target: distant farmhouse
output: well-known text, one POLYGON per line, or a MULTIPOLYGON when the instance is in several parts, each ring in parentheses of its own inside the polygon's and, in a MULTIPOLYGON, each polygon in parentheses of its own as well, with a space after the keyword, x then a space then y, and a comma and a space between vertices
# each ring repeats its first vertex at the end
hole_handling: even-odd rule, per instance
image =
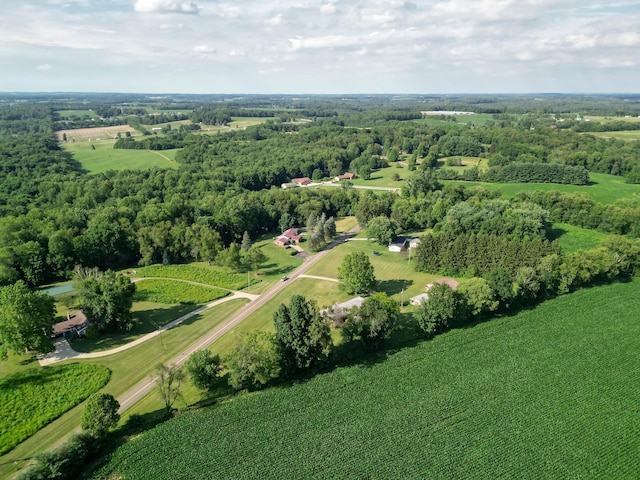
POLYGON ((344 174, 334 177, 334 181, 338 182, 344 180, 351 180, 358 177, 357 176, 355 173, 346 172, 344 174))
POLYGON ((312 182, 310 178, 306 177, 302 177, 300 178, 295 178, 291 179, 291 182, 281 184, 281 188, 285 189, 292 188, 304 187, 309 185, 312 182))
POLYGON ((302 238, 299 233, 297 228, 291 228, 286 230, 283 234, 279 236, 274 240, 274 245, 282 247, 287 246, 293 244, 299 244, 302 238))
POLYGON ((331 307, 320 310, 319 314, 323 317, 331 320, 336 327, 341 326, 344 322, 351 309, 357 307, 361 307, 365 299, 361 295, 344 302, 335 304, 331 307))
POLYGON ((424 293, 420 294, 410 298, 410 304, 412 305, 419 306, 425 303, 429 300, 429 296, 428 293, 424 293))

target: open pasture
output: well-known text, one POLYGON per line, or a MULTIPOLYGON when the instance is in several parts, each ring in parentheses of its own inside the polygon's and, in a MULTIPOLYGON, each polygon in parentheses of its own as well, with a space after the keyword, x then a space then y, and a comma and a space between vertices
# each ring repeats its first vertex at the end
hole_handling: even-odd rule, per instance
POLYGON ((63 148, 71 153, 76 160, 80 162, 85 169, 91 173, 101 173, 110 170, 143 170, 155 167, 160 168, 169 168, 173 169, 178 167, 175 157, 177 149, 158 151, 145 150, 113 149, 115 140, 110 139, 93 142, 69 143, 63 144, 63 148))
POLYGON ((377 290, 385 292, 399 302, 403 301, 406 306, 410 297, 423 293, 425 285, 441 277, 442 276, 416 272, 413 267, 413 259, 409 259, 409 251, 401 253, 389 252, 387 245, 378 245, 375 241, 363 240, 352 240, 334 249, 319 262, 307 271, 307 274, 333 278, 337 277, 339 267, 346 255, 356 251, 362 251, 366 253, 374 267, 375 277, 379 282, 377 290), (379 252, 379 256, 372 255, 374 251, 379 252))
POLYGON ((204 304, 229 295, 228 291, 212 287, 191 284, 187 282, 174 280, 150 279, 144 279, 136 283, 136 287, 135 299, 138 300, 169 304, 204 304))
POLYGON ((597 248, 608 235, 600 232, 563 223, 552 223, 551 230, 551 235, 552 239, 558 239, 563 252, 572 252, 580 249, 585 250, 597 248))
POLYGON ((91 478, 166 479, 194 477, 282 479, 308 478, 635 478, 640 467, 637 442, 640 426, 637 405, 640 389, 637 379, 640 362, 640 326, 633 315, 640 307, 640 281, 587 289, 543 303, 535 308, 439 336, 367 363, 340 368, 307 381, 235 398, 218 406, 180 415, 118 448, 106 465, 91 478))
POLYGON ((588 134, 601 138, 611 138, 623 140, 628 141, 640 141, 640 130, 629 130, 627 131, 618 131, 596 132, 591 132, 588 134))
POLYGON ((480 185, 488 190, 495 191, 500 191, 505 197, 512 197, 521 191, 527 191, 540 190, 549 191, 553 190, 568 193, 582 193, 586 194, 595 201, 603 203, 613 203, 618 200, 623 199, 631 199, 640 202, 640 185, 634 184, 627 184, 623 177, 611 175, 595 173, 590 173, 591 184, 585 186, 567 185, 547 183, 497 183, 442 181, 443 184, 452 183, 459 183, 466 186, 480 185))
POLYGON ((75 117, 84 118, 82 117, 97 118, 97 114, 91 110, 85 109, 75 109, 71 110, 58 110, 54 113, 60 117, 60 118, 65 119, 75 117))

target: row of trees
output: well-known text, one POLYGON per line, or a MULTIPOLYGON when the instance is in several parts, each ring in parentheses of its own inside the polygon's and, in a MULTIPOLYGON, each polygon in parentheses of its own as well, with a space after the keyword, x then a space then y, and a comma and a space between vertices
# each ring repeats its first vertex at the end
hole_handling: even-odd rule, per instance
POLYGON ((587 169, 581 166, 576 166, 535 162, 526 163, 516 162, 501 166, 491 167, 484 172, 475 167, 471 167, 462 171, 443 168, 434 172, 437 179, 446 180, 481 181, 495 183, 547 183, 585 185, 589 184, 589 173, 587 169))

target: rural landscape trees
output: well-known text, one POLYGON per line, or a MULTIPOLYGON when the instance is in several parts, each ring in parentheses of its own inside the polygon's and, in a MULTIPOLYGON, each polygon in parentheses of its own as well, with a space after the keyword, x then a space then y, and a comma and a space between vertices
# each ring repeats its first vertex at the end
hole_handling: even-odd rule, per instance
MULTIPOLYGON (((24 370, 36 365, 31 355, 52 350, 51 331, 64 309, 81 308, 99 333, 116 342, 149 333, 195 307, 226 295, 234 306, 246 301, 228 291, 246 288, 249 298, 278 289, 281 294, 245 324, 247 332, 193 354, 182 369, 170 364, 174 348, 165 338, 206 327, 217 312, 197 316, 157 339, 148 358, 157 358, 156 387, 167 413, 179 407, 185 374, 206 399, 264 387, 335 369, 337 385, 360 370, 343 370, 383 349, 403 350, 408 340, 426 349, 473 334, 473 328, 434 339, 439 334, 476 322, 488 329, 497 313, 516 311, 591 286, 632 279, 640 269, 640 207, 637 201, 639 142, 615 138, 618 133, 635 133, 640 104, 632 98, 541 98, 488 96, 414 97, 227 97, 150 99, 146 96, 89 96, 81 100, 47 95, 23 102, 0 101, 0 348, 8 369, 24 370), (96 125, 123 127, 115 136, 83 142, 73 132, 92 123, 70 111, 72 106, 92 113, 96 125), (302 255, 273 244, 273 237, 292 227, 300 230, 302 255), (280 283, 303 259, 324 250, 309 277, 280 283), (76 296, 52 298, 36 289, 72 279, 76 296), (421 238, 418 247, 390 253, 385 247, 398 235, 421 238), (422 115, 423 109, 441 109, 443 104, 476 113, 465 117, 422 115), (338 321, 325 312, 344 300, 361 302, 338 321), (356 223, 365 231, 351 241, 331 243, 339 230, 354 232, 356 223), (97 153, 117 153, 107 170, 95 171, 97 153), (322 186, 296 187, 291 180, 307 176, 322 186), (443 275, 456 277, 457 290, 435 280, 443 275), (333 179, 347 172, 360 174, 350 181, 333 179), (145 163, 143 153, 167 163, 145 163), (340 290, 322 277, 340 280, 340 290), (188 297, 186 285, 202 294, 188 297), (573 120, 590 114, 591 122, 573 120)), ((81 422, 89 434, 102 437, 118 421, 115 399, 97 395, 89 401, 81 422)), ((448 372, 463 372, 435 362, 414 381, 425 389, 453 381, 448 372)), ((139 378, 149 370, 115 361, 118 378, 139 378)), ((66 466, 63 450, 46 457, 51 472, 66 466)), ((83 436, 72 439, 68 451, 80 458, 88 442, 83 436)), ((72 349, 97 349, 92 339, 71 338, 72 349)), ((470 347, 460 347, 461 358, 479 358, 470 347)), ((185 389, 184 405, 195 405, 193 389, 185 389)), ((563 319, 578 308, 569 298, 563 319)), ((428 418, 426 409, 414 418, 428 418)))

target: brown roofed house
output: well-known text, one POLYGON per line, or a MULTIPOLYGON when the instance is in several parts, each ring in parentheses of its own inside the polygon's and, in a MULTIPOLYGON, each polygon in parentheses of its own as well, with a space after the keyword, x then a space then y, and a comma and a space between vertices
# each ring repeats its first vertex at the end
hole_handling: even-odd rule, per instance
MULTIPOLYGON (((435 281, 435 283, 442 284, 447 284, 452 290, 456 291, 459 284, 455 279, 448 277, 444 277, 435 281)), ((428 291, 433 287, 432 283, 425 285, 425 289, 428 291)))
POLYGON ((351 180, 355 178, 356 178, 357 175, 355 173, 345 172, 344 174, 337 176, 334 179, 334 181, 338 182, 344 180, 351 180))
POLYGON ((295 244, 300 243, 302 237, 299 233, 297 228, 290 228, 284 232, 273 241, 276 246, 285 246, 291 244, 295 244))
POLYGON ((67 314, 67 320, 57 323, 53 325, 52 337, 55 338, 62 336, 66 337, 74 334, 83 335, 89 323, 85 315, 82 311, 78 311, 73 314, 67 314))
POLYGON ((307 177, 304 177, 300 178, 293 178, 291 181, 291 182, 300 186, 306 186, 310 184, 311 183, 311 179, 307 177))

